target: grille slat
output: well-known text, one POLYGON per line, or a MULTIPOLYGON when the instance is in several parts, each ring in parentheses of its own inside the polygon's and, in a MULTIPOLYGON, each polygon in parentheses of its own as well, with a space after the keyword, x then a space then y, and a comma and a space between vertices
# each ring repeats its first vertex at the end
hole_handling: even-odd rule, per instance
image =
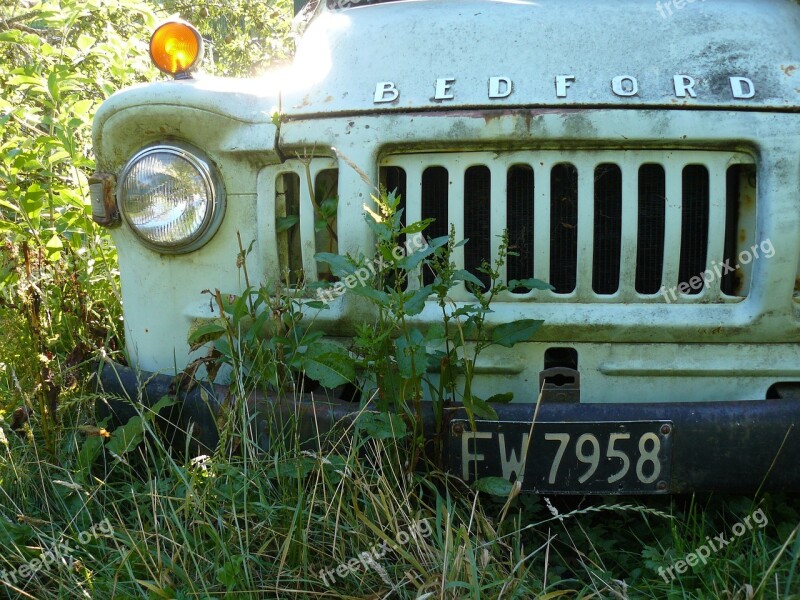
POLYGON ((532 161, 536 183, 534 195, 534 237, 533 241, 534 249, 533 263, 534 267, 534 278, 550 282, 550 258, 551 196, 551 177, 550 173, 553 167, 553 163, 548 161, 532 161))
POLYGON ((613 294, 619 289, 622 225, 622 172, 618 165, 604 164, 597 167, 594 172, 594 226, 592 278, 592 289, 597 294, 613 294))
POLYGON ((726 223, 727 203, 726 188, 727 182, 726 163, 710 163, 709 180, 709 223, 717 225, 708 227, 708 234, 707 259, 703 269, 710 271, 710 275, 706 274, 706 300, 715 301, 719 298, 721 291, 721 278, 715 272, 724 259, 726 242, 726 223))
MULTIPOLYGON (((500 301, 533 298, 550 302, 730 302, 746 295, 750 285, 740 285, 741 278, 707 277, 708 283, 698 287, 697 278, 727 258, 734 257, 751 234, 743 230, 753 226, 755 211, 755 169, 751 158, 738 152, 643 151, 460 153, 392 155, 383 164, 406 171, 408 195, 408 223, 417 220, 414 215, 438 219, 426 233, 428 238, 447 234, 451 222, 455 227, 457 239, 470 238, 470 243, 454 252, 453 263, 474 273, 483 260, 495 260, 502 230, 507 227, 512 256, 507 259, 507 280, 535 277, 549 282, 556 290, 527 293, 522 288, 500 297, 500 301), (418 200, 412 196, 415 184, 420 191, 418 200)), ((453 291, 453 299, 466 298, 463 286, 453 291)))
POLYGON ((682 180, 682 233, 680 251, 679 284, 679 291, 691 295, 700 294, 705 284, 698 286, 696 278, 705 270, 707 257, 709 220, 709 174, 707 168, 702 165, 688 165, 683 169, 682 180))
POLYGON ((595 293, 592 288, 594 276, 593 272, 596 234, 595 227, 595 176, 596 162, 592 160, 578 160, 574 157, 571 157, 578 169, 578 229, 581 233, 578 237, 577 274, 576 294, 581 301, 587 301, 594 297, 595 293))
MULTIPOLYGON (((422 173, 421 182, 421 219, 434 219, 426 231, 427 238, 431 239, 447 235, 448 231, 448 212, 449 196, 448 171, 444 167, 438 166, 429 167, 422 173)), ((433 274, 428 271, 423 271, 423 284, 427 285, 433 282, 433 274)))
POLYGON ((550 246, 550 274, 549 283, 553 285, 557 294, 569 294, 576 288, 577 272, 578 210, 578 171, 574 165, 566 163, 555 165, 550 174, 551 183, 550 246))
MULTIPOLYGON (((400 169, 405 171, 406 175, 406 186, 405 219, 406 223, 414 223, 423 220, 422 207, 422 169, 420 165, 413 165, 413 168, 400 169)), ((419 289, 420 285, 420 279, 421 269, 419 266, 408 280, 408 289, 413 290, 419 289)), ((427 236, 430 236, 430 228, 423 233, 427 236)))
POLYGON ((515 254, 508 257, 506 265, 508 280, 521 280, 533 277, 534 273, 534 201, 535 181, 533 168, 528 165, 512 165, 507 172, 506 211, 506 226, 508 231, 509 245, 509 251, 515 254))
POLYGON ((661 163, 665 171, 665 185, 664 244, 665 248, 663 259, 662 288, 667 291, 676 289, 679 280, 680 255, 678 250, 681 248, 682 232, 682 173, 683 165, 671 162, 661 163))
MULTIPOLYGON (((457 157, 449 165, 449 188, 448 207, 449 223, 455 231, 455 241, 465 240, 465 223, 464 219, 465 211, 465 166, 457 157)), ((465 246, 461 245, 453 249, 451 259, 457 269, 465 269, 465 246)), ((459 290, 464 288, 463 283, 458 286, 459 290)))
POLYGON ((491 174, 489 168, 482 166, 474 166, 467 169, 464 176, 464 237, 469 240, 464 249, 465 259, 465 268, 474 275, 488 288, 490 283, 490 277, 484 273, 478 271, 484 261, 490 260, 491 228, 491 174))
MULTIPOLYGON (((490 198, 506 198, 506 202, 498 202, 491 208, 490 231, 490 260, 494 268, 498 256, 499 242, 502 238, 503 232, 507 227, 507 215, 509 207, 507 185, 508 187, 508 175, 511 169, 507 169, 501 164, 493 164, 491 167, 491 185, 490 198)), ((507 281, 507 270, 508 260, 506 264, 501 266, 500 276, 502 281, 507 281)), ((532 214, 532 201, 530 207, 532 214)))
POLYGON ((622 199, 620 255, 620 291, 622 295, 621 300, 626 301, 632 301, 636 299, 635 287, 638 231, 638 207, 639 201, 637 175, 640 162, 634 154, 627 154, 619 161, 622 171, 622 199))
POLYGON ((635 290, 641 294, 656 294, 661 287, 664 256, 665 215, 666 205, 665 171, 660 164, 644 164, 638 170, 638 201, 637 260, 635 290))

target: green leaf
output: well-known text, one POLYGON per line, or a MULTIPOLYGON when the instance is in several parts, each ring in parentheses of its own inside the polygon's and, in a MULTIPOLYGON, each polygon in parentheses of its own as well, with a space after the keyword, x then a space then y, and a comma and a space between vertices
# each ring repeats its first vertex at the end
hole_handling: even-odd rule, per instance
POLYGON ((335 218, 337 214, 338 204, 338 198, 329 198, 320 203, 319 210, 320 215, 325 219, 328 220, 335 218))
POLYGON ((398 415, 393 413, 385 413, 365 412, 360 415, 357 422, 372 439, 402 439, 407 433, 407 429, 405 421, 398 415))
POLYGON ((286 459, 278 463, 275 474, 280 477, 284 477, 296 480, 300 479, 304 479, 307 475, 313 471, 316 464, 315 459, 305 456, 286 459))
POLYGON ((52 99, 57 102, 60 96, 58 74, 54 71, 49 74, 47 82, 48 90, 52 99))
POLYGON ((278 233, 280 233, 289 230, 299 222, 299 215, 288 215, 290 216, 280 217, 276 219, 276 229, 278 233))
POLYGON ((506 404, 512 402, 514 396, 513 392, 509 392, 505 393, 499 393, 492 396, 487 399, 487 403, 491 403, 506 404))
POLYGON ((209 321, 202 321, 200 324, 190 328, 188 339, 189 346, 198 346, 210 341, 215 340, 221 336, 227 329, 225 319, 219 317, 209 321))
POLYGON ((513 485, 507 479, 500 477, 485 477, 474 481, 473 488, 477 490, 491 495, 504 497, 509 495, 513 489, 513 485))
POLYGON ((446 337, 444 325, 441 323, 435 323, 429 327, 425 335, 425 339, 426 343, 435 344, 440 344, 444 342, 446 337))
MULTIPOLYGON (((223 566, 217 569, 217 580, 229 590, 236 586, 236 584, 246 579, 242 565, 244 561, 245 557, 241 556, 233 556, 230 561, 226 562, 223 566)), ((163 596, 166 598, 171 596, 163 596)))
POLYGON ((543 320, 525 319, 500 325, 492 331, 492 343, 505 347, 511 347, 520 342, 531 340, 542 325, 543 320))
POLYGON ((482 306, 469 304, 471 305, 466 305, 459 308, 453 312, 453 317, 460 317, 465 316, 469 318, 470 317, 482 315, 493 311, 489 309, 483 308, 482 306))
POLYGON ((441 236, 427 241, 430 248, 436 249, 443 246, 447 244, 449 240, 449 236, 445 235, 446 236, 441 236))
POLYGON ((310 301, 306 301, 302 304, 309 308, 320 310, 330 308, 328 304, 322 301, 316 300, 312 300, 310 301))
POLYGON ((90 111, 94 104, 94 100, 90 99, 84 99, 76 102, 72 105, 71 110, 74 115, 79 116, 88 116, 90 111))
POLYGON ((453 275, 453 280, 456 281, 462 280, 468 283, 472 283, 480 288, 484 288, 485 287, 484 283, 480 281, 477 277, 470 272, 466 270, 456 270, 453 275))
POLYGON ((404 234, 411 235, 415 234, 420 233, 428 227, 435 219, 430 218, 424 220, 413 223, 410 225, 401 229, 400 232, 404 234))
POLYGON ((51 166, 56 164, 66 159, 70 158, 71 154, 67 151, 62 149, 57 151, 48 157, 48 162, 51 166))
POLYGON ((97 38, 84 34, 80 34, 76 41, 76 45, 79 50, 84 51, 88 50, 95 42, 97 38))
POLYGON ((111 438, 106 445, 107 449, 114 454, 121 457, 137 447, 144 437, 144 423, 142 418, 138 415, 130 418, 128 422, 124 425, 115 429, 111 434, 111 438))
POLYGON ((57 234, 53 234, 51 238, 47 242, 45 246, 46 247, 47 255, 48 260, 55 261, 60 260, 61 254, 61 250, 63 250, 63 243, 60 238, 57 234))
POLYGON ((412 329, 409 333, 409 340, 404 337, 400 337, 396 340, 395 345, 396 350, 395 354, 398 365, 398 369, 401 375, 408 379, 421 377, 427 371, 427 357, 424 338, 423 334, 417 329, 412 329))
POLYGON ((84 441, 81 447, 78 458, 78 463, 82 471, 88 474, 94 462, 101 452, 103 445, 103 438, 99 436, 89 436, 84 441))
POLYGON ((355 272, 356 268, 348 257, 337 254, 322 252, 324 253, 316 253, 314 257, 316 261, 328 264, 331 268, 331 272, 338 277, 343 278, 355 272))
POLYGON ((428 247, 407 255, 397 262, 397 267, 408 271, 412 271, 425 259, 434 253, 434 248, 428 247))
POLYGON ((406 314, 407 315, 412 316, 420 314, 425 307, 427 298, 433 293, 433 288, 431 284, 415 291, 409 298, 404 301, 403 308, 406 314))
POLYGON ((308 347, 305 353, 301 358, 301 365, 307 376, 317 381, 324 387, 333 388, 348 382, 352 382, 355 378, 355 369, 353 360, 345 348, 331 341, 320 341, 308 347))
POLYGON ((20 205, 28 217, 32 219, 37 216, 44 204, 44 192, 38 184, 32 184, 20 199, 20 205))
POLYGON ((484 400, 476 396, 473 395, 468 398, 466 396, 463 401, 464 407, 475 416, 483 419, 492 420, 498 420, 498 416, 495 410, 484 400))
POLYGON ((23 32, 16 30, 9 30, 0 32, 0 42, 17 42, 22 38, 23 32))
POLYGON ((379 305, 384 306, 389 303, 389 298, 388 294, 382 291, 378 290, 366 285, 358 285, 352 288, 349 288, 350 293, 367 298, 379 305))
POLYGON ((547 282, 534 278, 527 278, 529 279, 517 280, 510 280, 507 287, 512 291, 518 288, 524 288, 530 290, 536 289, 541 290, 554 290, 555 288, 547 282))
POLYGON ((178 400, 173 397, 165 395, 158 400, 158 402, 149 408, 149 413, 144 416, 148 421, 152 421, 163 409, 170 407, 177 404, 178 400))

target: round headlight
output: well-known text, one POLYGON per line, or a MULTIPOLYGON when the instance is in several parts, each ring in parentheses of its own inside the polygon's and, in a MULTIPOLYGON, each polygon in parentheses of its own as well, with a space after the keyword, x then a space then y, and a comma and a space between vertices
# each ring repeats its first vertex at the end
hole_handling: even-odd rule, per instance
POLYGON ((224 210, 224 199, 209 161, 192 152, 176 146, 160 145, 144 149, 133 157, 124 169, 120 179, 118 194, 121 215, 128 224, 147 246, 165 253, 182 253, 197 249, 208 241, 219 226, 224 210))

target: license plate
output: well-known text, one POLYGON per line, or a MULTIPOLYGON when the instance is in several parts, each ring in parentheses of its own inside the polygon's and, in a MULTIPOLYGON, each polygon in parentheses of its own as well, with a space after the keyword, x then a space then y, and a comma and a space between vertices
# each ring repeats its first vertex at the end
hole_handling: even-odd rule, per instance
POLYGON ((455 420, 450 424, 449 447, 449 470, 469 483, 485 477, 502 477, 512 481, 520 480, 522 490, 540 493, 626 494, 644 494, 667 493, 670 488, 673 424, 669 421, 607 422, 537 422, 531 430, 531 422, 475 421, 475 431, 467 420, 455 420))

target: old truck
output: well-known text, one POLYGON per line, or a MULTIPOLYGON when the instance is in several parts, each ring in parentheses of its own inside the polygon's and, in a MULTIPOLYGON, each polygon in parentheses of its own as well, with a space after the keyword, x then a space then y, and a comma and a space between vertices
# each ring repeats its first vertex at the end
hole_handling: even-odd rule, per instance
MULTIPOLYGON (((368 256, 375 242, 363 215, 378 182, 403 197, 407 223, 433 217, 430 236, 448 233, 471 240, 452 254, 458 269, 475 270, 483 259, 496 259, 504 231, 516 251, 503 266, 507 280, 543 279, 552 289, 509 290, 499 295, 486 319, 489 328, 531 317, 545 322, 533 340, 510 348, 492 347, 475 366, 475 392, 489 398, 496 389, 514 393, 514 402, 494 406, 498 419, 473 422, 454 411, 443 432, 448 469, 468 481, 492 475, 518 480, 525 490, 552 493, 668 493, 702 490, 800 489, 800 287, 800 5, 794 0, 365 0, 330 0, 302 7, 296 55, 290 68, 249 80, 204 77, 195 66, 204 41, 191 26, 176 20, 159 28, 150 44, 154 62, 174 78, 121 91, 102 104, 93 125, 98 172, 92 181, 94 219, 111 228, 118 249, 129 367, 105 366, 100 378, 106 392, 142 400, 159 397, 193 357, 186 339, 191 327, 217 314, 203 289, 242 291, 238 240, 253 244, 247 261, 251 276, 267 281, 300 269, 306 283, 329 275, 314 257, 332 241, 316 228, 311 189, 323 184, 338 191, 335 253, 368 256), (295 234, 289 241, 278 221, 294 215, 295 234)), ((213 409, 225 397, 224 381, 181 393, 182 412, 174 418, 214 442, 213 409)), ((364 314, 346 293, 313 318, 332 338, 346 340, 364 314)), ((330 397, 314 417, 333 424, 358 406, 330 397)), ((439 307, 431 301, 412 321, 421 328, 440 319, 439 307)), ((470 301, 464 285, 451 290, 453 308, 470 301)))

